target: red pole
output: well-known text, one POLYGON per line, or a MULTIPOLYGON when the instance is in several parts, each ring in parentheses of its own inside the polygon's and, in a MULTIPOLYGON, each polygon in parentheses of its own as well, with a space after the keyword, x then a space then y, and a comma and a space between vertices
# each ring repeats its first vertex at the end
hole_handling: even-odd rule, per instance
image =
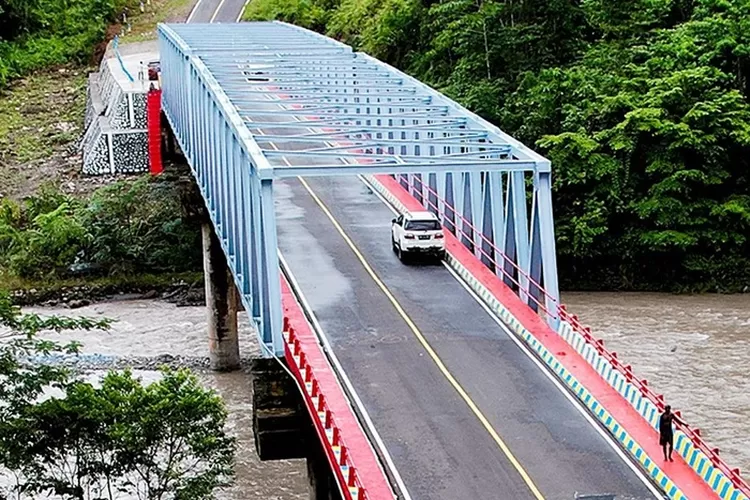
POLYGON ((161 90, 157 89, 151 88, 147 95, 147 122, 148 138, 149 160, 150 174, 157 175, 163 171, 161 152, 161 90))

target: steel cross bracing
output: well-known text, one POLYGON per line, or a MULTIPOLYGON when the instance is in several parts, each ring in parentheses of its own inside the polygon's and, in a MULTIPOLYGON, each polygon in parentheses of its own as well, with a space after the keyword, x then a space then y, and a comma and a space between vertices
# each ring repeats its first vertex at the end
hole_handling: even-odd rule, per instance
POLYGON ((485 262, 506 262, 494 270, 519 286, 519 294, 532 305, 540 304, 556 318, 558 290, 552 210, 550 162, 481 118, 408 75, 336 41, 301 28, 277 22, 229 24, 172 24, 159 26, 164 111, 191 166, 225 250, 246 310, 258 324, 262 342, 278 355, 283 351, 277 244, 273 197, 273 180, 287 177, 333 175, 388 174, 396 176, 428 209, 440 214, 448 228, 485 262))

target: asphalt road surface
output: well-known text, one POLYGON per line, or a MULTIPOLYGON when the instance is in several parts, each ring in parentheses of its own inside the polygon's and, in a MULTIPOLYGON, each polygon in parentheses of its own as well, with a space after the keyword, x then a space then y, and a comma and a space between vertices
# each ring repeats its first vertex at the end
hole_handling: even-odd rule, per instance
POLYGON ((546 499, 573 499, 575 494, 612 493, 619 499, 654 498, 647 487, 585 418, 442 265, 426 263, 402 264, 390 249, 391 212, 357 177, 331 177, 306 180, 411 320, 520 464, 520 472, 453 386, 404 320, 300 180, 277 182, 276 197, 280 249, 388 449, 413 499, 534 499, 523 473, 525 472, 546 499))
POLYGON ((236 22, 245 4, 245 0, 199 0, 195 6, 189 17, 188 22, 192 23, 229 22, 236 22))

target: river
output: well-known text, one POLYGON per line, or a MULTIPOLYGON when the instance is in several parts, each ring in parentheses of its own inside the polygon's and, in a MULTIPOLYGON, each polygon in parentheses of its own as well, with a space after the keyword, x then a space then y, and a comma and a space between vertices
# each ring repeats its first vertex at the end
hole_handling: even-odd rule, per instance
POLYGON ((708 444, 721 449, 721 455, 730 466, 750 472, 750 448, 747 441, 750 428, 750 378, 747 373, 750 362, 750 294, 722 295, 678 295, 647 293, 564 293, 562 299, 597 336, 605 340, 608 349, 616 351, 621 360, 632 365, 639 377, 647 379, 652 387, 663 394, 674 409, 681 410, 688 423, 701 429, 708 444))
MULTIPOLYGON (((565 293, 563 299, 575 313, 625 361, 632 364, 639 376, 646 378, 655 389, 662 392, 674 407, 683 411, 688 422, 702 429, 709 443, 720 448, 730 466, 750 470, 750 448, 745 437, 750 429, 750 379, 745 372, 750 362, 750 295, 710 295, 682 296, 640 293, 565 293)), ((205 357, 207 352, 205 308, 201 307, 178 307, 165 301, 122 300, 95 304, 73 311, 62 308, 33 308, 28 310, 45 314, 70 314, 117 319, 109 332, 79 332, 49 335, 60 341, 76 339, 82 341, 84 353, 138 358, 167 354, 196 359, 205 357)), ((294 500, 307 498, 306 469, 303 461, 259 462, 253 445, 250 381, 246 373, 219 374, 201 370, 200 377, 206 385, 215 389, 225 398, 231 413, 230 426, 239 443, 235 485, 217 495, 221 500, 294 500)), ((259 350, 241 313, 240 339, 243 357, 255 356, 259 350)), ((154 372, 138 371, 146 379, 154 376, 154 372)))

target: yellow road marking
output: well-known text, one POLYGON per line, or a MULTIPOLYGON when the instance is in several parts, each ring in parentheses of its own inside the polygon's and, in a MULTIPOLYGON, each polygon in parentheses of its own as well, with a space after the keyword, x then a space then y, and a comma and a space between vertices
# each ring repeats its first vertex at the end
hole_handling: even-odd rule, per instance
POLYGON ((423 335, 387 287, 377 275, 353 242, 319 197, 313 191, 303 178, 297 177, 316 203, 326 215, 358 259, 364 267, 366 271, 392 304, 444 376, 459 394, 487 431, 520 475, 537 500, 544 500, 543 496, 529 475, 491 424, 465 390, 451 373, 423 335))

